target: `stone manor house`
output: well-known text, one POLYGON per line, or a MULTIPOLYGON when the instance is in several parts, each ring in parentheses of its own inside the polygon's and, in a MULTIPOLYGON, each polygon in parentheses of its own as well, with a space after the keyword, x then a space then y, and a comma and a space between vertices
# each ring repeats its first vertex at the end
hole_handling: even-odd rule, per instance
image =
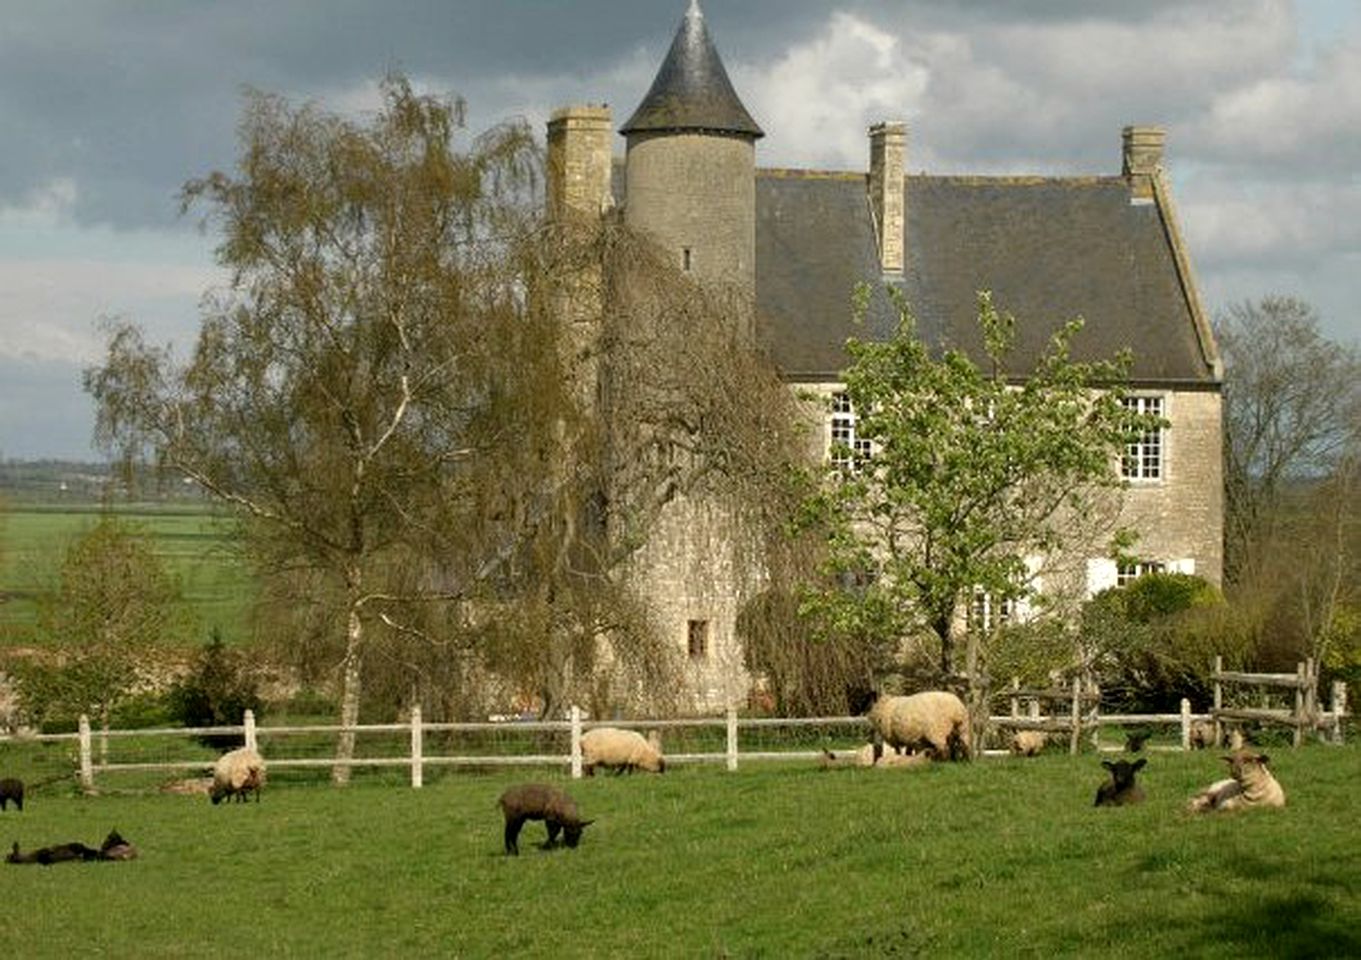
MULTIPOLYGON (((760 169, 755 144, 764 135, 731 85, 696 0, 692 0, 665 59, 641 103, 619 130, 626 143, 622 161, 612 153, 612 115, 606 106, 572 106, 555 111, 548 125, 548 209, 598 215, 611 210, 673 251, 679 267, 699 280, 741 285, 753 297, 758 336, 791 386, 836 396, 847 336, 868 334, 852 327, 848 295, 858 281, 884 281, 901 287, 927 340, 980 349, 975 292, 990 289, 998 306, 1019 318, 1015 368, 1029 369, 1059 323, 1080 314, 1088 324, 1072 345, 1076 359, 1108 358, 1124 348, 1133 352, 1132 402, 1167 419, 1171 426, 1132 444, 1121 466, 1128 483, 1118 523, 1139 531, 1138 562, 1121 566, 1102 554, 1084 559, 1087 594, 1155 569, 1196 573, 1218 583, 1222 564, 1221 363, 1198 296, 1163 169, 1164 131, 1154 126, 1124 128, 1120 173, 1072 177, 908 174, 907 129, 902 122, 881 122, 868 129, 868 170, 760 169)), ((734 625, 751 573, 737 569, 720 520, 704 504, 674 502, 636 564, 634 582, 655 613, 656 622, 689 661, 688 698, 701 711, 745 700, 749 683, 734 625)), ((854 443, 854 413, 832 403, 824 434, 854 443)))

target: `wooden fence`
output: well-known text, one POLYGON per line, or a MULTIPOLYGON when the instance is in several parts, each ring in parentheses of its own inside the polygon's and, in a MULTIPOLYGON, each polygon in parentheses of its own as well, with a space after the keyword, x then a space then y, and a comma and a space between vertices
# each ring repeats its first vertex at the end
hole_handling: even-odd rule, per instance
MULTIPOLYGON (((575 778, 582 776, 581 734, 594 725, 663 731, 723 731, 723 751, 666 752, 667 764, 720 763, 733 772, 744 762, 817 760, 823 756, 822 749, 743 749, 742 734, 785 728, 826 735, 831 731, 844 731, 845 742, 865 742, 870 734, 865 717, 779 718, 742 718, 731 708, 725 716, 662 720, 586 721, 574 706, 566 720, 451 723, 423 723, 419 707, 412 710, 408 723, 346 725, 257 726, 253 714, 247 710, 243 724, 212 727, 94 731, 83 715, 76 734, 0 735, 0 744, 32 741, 73 743, 77 747, 76 776, 83 789, 93 792, 97 775, 124 772, 182 772, 199 775, 211 768, 212 759, 109 762, 109 742, 128 738, 181 740, 204 736, 241 737, 247 745, 257 746, 263 737, 275 744, 294 736, 329 736, 343 733, 404 735, 410 746, 402 756, 358 756, 339 761, 332 756, 289 757, 286 750, 264 749, 271 769, 355 767, 407 768, 412 787, 421 788, 427 767, 562 766, 575 778), (426 748, 427 737, 440 734, 566 735, 568 752, 431 754, 426 748)), ((1191 724, 1197 720, 1282 720, 1277 713, 1221 708, 1209 714, 1192 714, 1189 701, 1183 700, 1179 714, 1100 715, 1097 692, 1076 685, 1067 689, 1025 689, 1015 683, 1001 694, 1010 701, 1009 714, 989 717, 990 725, 1002 730, 1036 729, 1067 735, 1069 752, 1078 753, 1084 733, 1099 751, 1101 728, 1140 725, 1163 725, 1180 727, 1180 749, 1190 749, 1191 724), (1051 703, 1051 713, 1042 712, 1041 703, 1051 703)), ((1340 743, 1346 710, 1345 686, 1335 685, 1332 711, 1313 713, 1315 727, 1332 730, 1332 741, 1340 743)), ((1222 682, 1241 682, 1236 675, 1216 671, 1222 682)), ((987 750, 986 755, 1005 754, 1006 750, 987 750)))
POLYGON ((1332 709, 1326 712, 1318 710, 1318 678, 1317 665, 1311 658, 1299 663, 1294 673, 1250 673, 1223 670, 1222 657, 1216 656, 1214 670, 1210 678, 1214 684, 1212 717, 1214 721, 1216 742, 1222 742, 1226 722, 1253 722, 1293 727, 1293 744, 1299 747, 1308 732, 1318 729, 1331 729, 1335 741, 1340 743, 1343 735, 1340 719, 1346 713, 1346 684, 1334 681, 1331 692, 1332 709), (1224 706, 1225 685, 1252 688, 1262 699, 1259 707, 1224 706), (1268 706, 1272 690, 1283 691, 1294 701, 1290 707, 1268 706))

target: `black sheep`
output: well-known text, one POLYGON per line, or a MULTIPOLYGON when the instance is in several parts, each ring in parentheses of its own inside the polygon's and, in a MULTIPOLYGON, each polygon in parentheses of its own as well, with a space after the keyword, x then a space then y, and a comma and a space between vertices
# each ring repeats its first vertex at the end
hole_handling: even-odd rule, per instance
POLYGON ((1132 762, 1123 760, 1115 761, 1102 760, 1102 766, 1110 772, 1111 779, 1098 788, 1094 806, 1115 806, 1141 803, 1145 797, 1144 790, 1135 783, 1135 773, 1148 762, 1144 757, 1132 762))
POLYGON ((23 855, 16 840, 13 845, 12 851, 6 858, 7 862, 16 864, 37 863, 45 866, 60 862, 79 860, 84 861, 100 860, 100 852, 78 842, 74 842, 39 848, 23 855))
POLYGON ((542 783, 528 783, 509 788, 498 799, 505 818, 504 838, 505 852, 509 855, 518 855, 518 834, 526 820, 543 820, 546 824, 548 837, 547 848, 556 846, 558 834, 562 831, 564 843, 571 849, 577 846, 584 828, 594 821, 580 819, 575 802, 562 790, 542 783))
POLYGON ((23 808, 24 790, 23 781, 13 778, 0 779, 0 810, 6 810, 8 801, 13 801, 20 812, 23 808))

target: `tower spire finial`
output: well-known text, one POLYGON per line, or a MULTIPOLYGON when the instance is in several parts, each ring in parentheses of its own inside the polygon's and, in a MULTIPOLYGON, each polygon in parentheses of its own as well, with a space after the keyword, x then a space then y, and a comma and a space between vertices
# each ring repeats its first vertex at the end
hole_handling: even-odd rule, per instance
POLYGON ((691 17, 703 17, 702 11, 700 8, 699 0, 690 0, 686 16, 691 17))

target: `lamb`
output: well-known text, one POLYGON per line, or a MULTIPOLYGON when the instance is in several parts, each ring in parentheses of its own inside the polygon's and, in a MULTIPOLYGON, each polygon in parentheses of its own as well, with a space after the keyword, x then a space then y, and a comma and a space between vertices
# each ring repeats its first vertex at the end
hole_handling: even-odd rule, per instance
POLYGON ((1194 796, 1187 806, 1191 812, 1227 811, 1255 807, 1284 807, 1286 802, 1283 788, 1267 768, 1268 756, 1241 749, 1223 757, 1230 765, 1231 778, 1217 781, 1194 796))
POLYGON ((1037 730, 1019 730, 1013 733, 1009 746, 1010 752, 1014 755, 1024 757, 1031 757, 1039 755, 1043 750, 1048 740, 1048 736, 1045 732, 1037 730))
POLYGON ((1189 742, 1192 749, 1204 749, 1216 744, 1216 740, 1214 723, 1207 720, 1195 720, 1190 724, 1189 737, 1189 742))
MULTIPOLYGON (((958 697, 946 691, 927 691, 907 696, 874 697, 867 715, 879 740, 891 746, 930 755, 932 759, 967 759, 971 756, 969 716, 966 707, 958 697)), ((876 759, 882 751, 876 746, 876 759)))
POLYGON ((0 811, 7 809, 8 802, 13 801, 17 810, 22 811, 24 798, 24 785, 22 781, 14 778, 0 779, 0 811))
POLYGON ((1125 750, 1130 753, 1138 753, 1142 751, 1145 744, 1152 737, 1152 731, 1141 730, 1137 731, 1131 731, 1126 734, 1125 750))
POLYGON ((259 803, 261 789, 265 782, 265 763, 260 754, 252 748, 242 747, 222 755, 214 765, 212 786, 209 794, 212 804, 217 805, 222 799, 234 796, 241 802, 246 801, 246 794, 253 790, 259 803))
POLYGON ((859 749, 838 755, 830 750, 824 749, 819 763, 825 768, 840 767, 874 767, 878 769, 921 766, 929 761, 929 757, 923 753, 900 754, 885 751, 876 762, 873 744, 866 744, 859 749))
POLYGON ((1110 780, 1100 785, 1096 795, 1094 806, 1120 806, 1141 803, 1145 798, 1144 790, 1135 783, 1135 774, 1148 763, 1145 757, 1132 762, 1123 760, 1113 761, 1103 760, 1102 765, 1110 774, 1110 780))
POLYGON ((581 820, 575 802, 565 791, 542 783, 527 783, 509 788, 503 792, 498 801, 505 819, 504 844, 506 854, 518 856, 518 835, 526 820, 542 820, 546 823, 548 839, 546 847, 550 849, 556 846, 558 834, 562 832, 565 845, 572 849, 578 845, 582 831, 595 820, 581 820))
POLYGON ((583 769, 587 776, 593 776, 596 765, 614 769, 616 774, 641 769, 656 773, 665 773, 665 761, 656 738, 646 739, 635 731, 609 727, 595 727, 581 736, 581 746, 583 769))
POLYGON ((21 853, 18 842, 13 843, 12 852, 6 856, 6 862, 16 864, 38 863, 45 866, 60 862, 79 860, 84 861, 91 861, 100 859, 99 851, 90 848, 79 842, 74 842, 39 848, 26 854, 21 853))

